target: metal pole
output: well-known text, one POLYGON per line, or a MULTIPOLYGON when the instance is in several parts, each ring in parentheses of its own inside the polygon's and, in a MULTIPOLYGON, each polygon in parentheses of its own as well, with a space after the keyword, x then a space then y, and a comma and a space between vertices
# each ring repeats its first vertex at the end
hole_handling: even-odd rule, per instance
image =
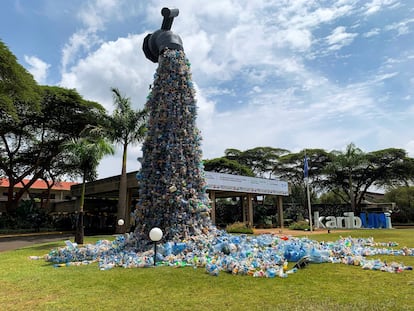
POLYGON ((155 240, 154 242, 154 266, 156 266, 156 261, 157 247, 156 246, 157 242, 155 240))
POLYGON ((313 231, 312 216, 311 202, 310 198, 309 187, 309 179, 307 176, 306 181, 307 197, 308 206, 309 218, 310 231, 312 232, 313 231))
POLYGON ((309 188, 309 180, 308 169, 309 171, 308 165, 308 161, 306 153, 306 148, 304 151, 304 181, 306 185, 307 199, 308 206, 309 220, 310 229, 311 233, 313 231, 312 218, 311 204, 309 188))

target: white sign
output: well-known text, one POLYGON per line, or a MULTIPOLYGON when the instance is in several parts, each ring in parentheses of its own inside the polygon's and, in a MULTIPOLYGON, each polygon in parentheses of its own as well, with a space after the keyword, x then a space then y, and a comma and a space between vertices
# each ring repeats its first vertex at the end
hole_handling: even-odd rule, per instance
POLYGON ((288 189, 288 182, 273 179, 255 178, 251 177, 227 174, 222 173, 210 172, 205 172, 206 181, 208 190, 217 190, 228 191, 243 192, 261 194, 281 195, 285 196, 289 196, 288 189))

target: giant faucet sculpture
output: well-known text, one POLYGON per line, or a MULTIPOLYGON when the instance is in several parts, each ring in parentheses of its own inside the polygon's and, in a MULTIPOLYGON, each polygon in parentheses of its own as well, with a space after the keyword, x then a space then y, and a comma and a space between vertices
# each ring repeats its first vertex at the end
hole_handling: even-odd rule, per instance
POLYGON ((178 9, 163 8, 161 12, 164 17, 161 29, 147 36, 144 41, 143 50, 148 59, 159 64, 154 78, 154 82, 146 104, 149 113, 148 132, 142 148, 143 152, 142 168, 137 177, 139 184, 139 197, 136 212, 136 232, 138 248, 147 249, 148 234, 152 227, 159 227, 164 233, 163 240, 168 241, 178 241, 209 233, 212 226, 209 214, 209 200, 206 191, 206 186, 200 146, 201 136, 195 124, 196 116, 196 104, 194 87, 191 79, 190 64, 185 56, 181 38, 170 30, 173 22, 174 17, 178 17, 178 9))
POLYGON ((174 18, 178 16, 180 10, 176 9, 163 8, 161 11, 162 16, 164 17, 161 28, 152 34, 149 34, 145 37, 143 45, 143 50, 146 57, 154 63, 158 62, 158 57, 162 52, 166 48, 174 50, 183 50, 183 46, 181 38, 170 30, 171 29, 174 18))

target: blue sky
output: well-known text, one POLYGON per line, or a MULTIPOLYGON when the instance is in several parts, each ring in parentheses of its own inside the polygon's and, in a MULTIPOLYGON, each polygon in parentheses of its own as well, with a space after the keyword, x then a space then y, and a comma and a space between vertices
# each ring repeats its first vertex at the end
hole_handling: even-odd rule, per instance
MULTIPOLYGON (((99 101, 110 113, 113 109, 110 88, 117 87, 125 95, 130 97, 135 108, 142 108, 157 65, 146 59, 141 49, 143 38, 161 27, 161 9, 166 6, 179 8, 181 14, 174 20, 173 29, 183 40, 185 52, 191 63, 199 110, 197 123, 202 133, 204 158, 222 157, 226 148, 248 149, 259 146, 268 146, 284 148, 294 152, 307 148, 322 148, 328 150, 343 150, 351 141, 365 152, 393 147, 404 149, 414 158, 414 0, 284 0, 216 0, 202 1, 190 0, 168 1, 109 0, 1 0, 0 5, 0 38, 16 56, 21 64, 31 72, 40 84, 57 85, 77 89, 85 99, 99 101)), ((105 177, 120 173, 121 160, 119 151, 116 156, 103 159, 99 169, 99 177, 105 177)), ((128 171, 139 169, 137 158, 141 155, 140 145, 130 149, 128 160, 128 171)))

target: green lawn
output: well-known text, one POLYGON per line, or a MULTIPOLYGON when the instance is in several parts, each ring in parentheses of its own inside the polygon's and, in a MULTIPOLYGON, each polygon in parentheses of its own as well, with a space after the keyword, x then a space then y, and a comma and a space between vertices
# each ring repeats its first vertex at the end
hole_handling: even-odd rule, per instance
MULTIPOLYGON (((414 271, 406 271, 396 274, 377 271, 363 270, 359 267, 340 264, 312 264, 285 279, 278 278, 262 279, 245 276, 233 276, 222 271, 218 277, 213 277, 207 274, 204 269, 163 267, 136 269, 115 268, 107 271, 100 271, 95 263, 87 266, 54 268, 52 264, 41 260, 28 260, 29 255, 45 255, 52 248, 64 245, 63 241, 34 246, 14 251, 0 253, 0 310, 178 310, 344 310, 414 310, 414 271)), ((405 246, 414 248, 414 229, 397 229, 393 230, 360 230, 352 232, 352 237, 374 237, 376 242, 394 241, 400 243, 399 248, 405 246)), ((379 256, 383 260, 400 262, 414 267, 414 256, 405 257, 379 256)), ((324 241, 336 240, 342 233, 334 233, 323 235, 313 235, 313 239, 324 241)), ((102 237, 86 238, 86 243, 93 243, 102 237)))

